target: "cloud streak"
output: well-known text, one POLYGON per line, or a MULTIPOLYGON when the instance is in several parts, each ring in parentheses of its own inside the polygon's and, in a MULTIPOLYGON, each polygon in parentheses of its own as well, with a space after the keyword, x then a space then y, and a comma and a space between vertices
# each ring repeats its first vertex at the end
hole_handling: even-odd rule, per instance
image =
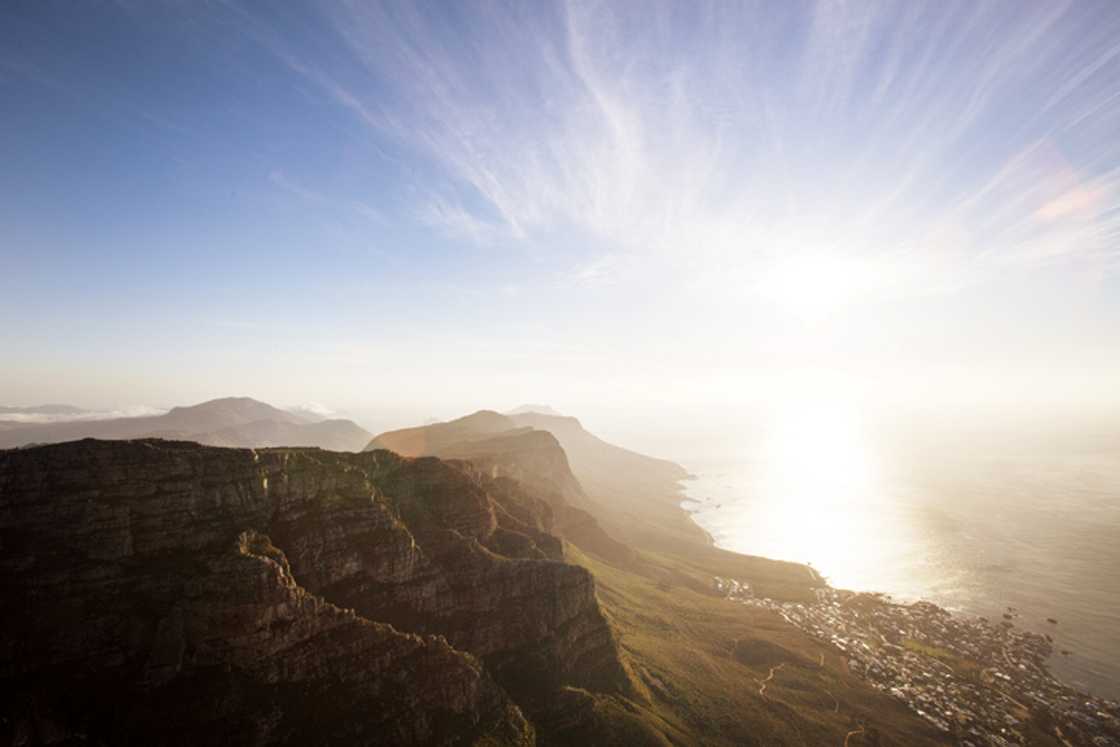
POLYGON ((507 238, 532 243, 566 237, 572 275, 602 283, 622 255, 696 279, 706 273, 757 279, 783 264, 827 256, 831 262, 879 266, 877 292, 937 291, 977 282, 1006 271, 1069 264, 1112 265, 1117 257, 1120 162, 1120 16, 1078 3, 850 4, 824 1, 811 4, 557 4, 541 12, 494 3, 458 6, 450 18, 421 5, 337 5, 328 18, 361 75, 311 67, 288 56, 288 64, 381 137, 387 135, 428 158, 444 177, 419 198, 421 219, 452 234, 483 242, 507 238))
POLYGON ((327 206, 351 212, 356 214, 372 222, 383 223, 386 219, 380 210, 360 201, 349 199, 337 200, 310 189, 293 180, 284 172, 277 168, 269 172, 268 178, 271 183, 280 189, 309 203, 327 206))

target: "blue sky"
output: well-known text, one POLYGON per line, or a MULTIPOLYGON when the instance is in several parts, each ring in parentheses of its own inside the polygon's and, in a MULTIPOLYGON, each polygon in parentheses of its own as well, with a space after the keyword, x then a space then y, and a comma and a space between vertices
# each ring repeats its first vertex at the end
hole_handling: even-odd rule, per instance
POLYGON ((1114 2, 960 3, 78 3, 8 3, 0 13, 0 345, 0 400, 12 404, 65 400, 90 406, 167 405, 238 392, 289 404, 313 399, 341 409, 407 404, 441 411, 545 400, 568 408, 728 402, 796 395, 807 387, 887 401, 1116 400, 1120 350, 1120 12, 1114 2))

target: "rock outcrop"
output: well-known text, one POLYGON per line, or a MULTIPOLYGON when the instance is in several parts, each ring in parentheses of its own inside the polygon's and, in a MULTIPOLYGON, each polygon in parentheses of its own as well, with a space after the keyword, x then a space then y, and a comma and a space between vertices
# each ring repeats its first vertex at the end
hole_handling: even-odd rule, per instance
POLYGON ((482 410, 469 415, 450 421, 403 429, 383 433, 372 439, 366 450, 388 449, 406 456, 416 456, 436 454, 446 446, 501 433, 517 427, 510 418, 490 410, 482 410))
POLYGON ((481 411, 457 420, 382 434, 373 439, 367 449, 391 448, 411 456, 433 455, 446 459, 466 459, 490 477, 505 477, 518 481, 549 503, 554 517, 553 528, 555 533, 582 549, 614 564, 631 565, 637 557, 631 548, 610 536, 589 509, 597 509, 573 473, 566 453, 555 435, 546 430, 516 426, 511 418, 489 411, 481 411))
POLYGON ((528 427, 549 432, 556 437, 570 460, 572 469, 586 489, 593 494, 608 494, 625 493, 644 486, 670 484, 688 477, 687 471, 673 462, 648 456, 608 443, 586 430, 577 418, 532 412, 513 414, 508 418, 517 427, 528 427))
POLYGON ((403 458, 386 450, 347 455, 310 449, 223 449, 166 441, 97 442, 89 440, 0 453, 0 567, 6 611, 0 658, 0 688, 11 694, 0 706, 0 738, 15 744, 90 743, 177 743, 532 744, 531 718, 557 688, 572 686, 606 693, 630 688, 587 570, 564 563, 549 504, 517 481, 485 473, 468 463, 403 458))
POLYGON ((514 429, 497 434, 481 436, 443 446, 434 450, 432 454, 445 458, 469 460, 491 474, 507 476, 521 482, 538 494, 552 498, 555 504, 559 500, 571 505, 587 504, 587 496, 573 473, 564 449, 550 432, 525 427, 514 429))

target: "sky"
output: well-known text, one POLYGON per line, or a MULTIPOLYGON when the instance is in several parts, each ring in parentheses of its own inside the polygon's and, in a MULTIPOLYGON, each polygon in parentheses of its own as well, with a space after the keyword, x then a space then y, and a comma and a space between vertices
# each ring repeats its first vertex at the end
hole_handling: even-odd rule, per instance
POLYGON ((871 404, 1120 403, 1120 7, 1113 0, 1068 2, 405 3, 73 2, 5 2, 0 20, 0 405, 65 402, 93 408, 160 407, 243 394, 279 404, 318 403, 339 411, 455 413, 541 401, 568 412, 742 405, 815 393, 871 404))

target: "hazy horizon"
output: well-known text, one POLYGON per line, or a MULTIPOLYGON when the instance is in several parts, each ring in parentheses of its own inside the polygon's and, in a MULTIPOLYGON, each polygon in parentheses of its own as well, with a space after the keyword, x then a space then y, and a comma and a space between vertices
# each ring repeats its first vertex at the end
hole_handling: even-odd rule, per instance
MULTIPOLYGON (((1098 451, 1120 448, 1120 407, 1052 405, 1026 407, 1021 404, 894 406, 854 402, 816 391, 798 399, 789 398, 748 405, 693 405, 621 406, 603 402, 568 407, 545 401, 515 402, 506 398, 491 402, 476 401, 465 407, 385 403, 332 407, 317 401, 281 402, 234 392, 214 399, 247 397, 290 412, 324 418, 350 420, 374 435, 393 430, 454 420, 485 409, 508 414, 527 406, 534 411, 576 418, 589 432, 629 449, 678 462, 690 470, 704 464, 735 459, 767 438, 770 430, 792 418, 803 419, 806 413, 818 413, 822 429, 839 412, 845 421, 856 417, 881 438, 912 448, 921 443, 933 453, 974 442, 990 454, 1051 448, 1060 451, 1073 447, 1098 451)), ((78 414, 40 415, 0 414, 0 422, 43 424, 164 415, 174 407, 190 407, 210 402, 182 400, 157 406, 91 407, 78 414)), ((26 407, 75 403, 20 403, 0 402, 0 407, 26 407)))
POLYGON ((1120 745, 1120 24, 1120 0, 459 0, 204 0, 37 0, 0 4, 0 548, 5 628, 0 644, 0 741, 23 744, 778 745, 1120 745))
POLYGON ((242 393, 273 403, 319 402, 337 411, 391 409, 427 418, 543 401, 563 411, 746 407, 811 395, 882 407, 1120 405, 1120 139, 1120 13, 1109 3, 650 5, 543 4, 431 6, 311 3, 267 9, 241 4, 47 4, 15 5, 0 12, 0 88, 6 115, 0 125, 0 225, 1 403, 65 402, 98 409, 169 406, 242 393))

